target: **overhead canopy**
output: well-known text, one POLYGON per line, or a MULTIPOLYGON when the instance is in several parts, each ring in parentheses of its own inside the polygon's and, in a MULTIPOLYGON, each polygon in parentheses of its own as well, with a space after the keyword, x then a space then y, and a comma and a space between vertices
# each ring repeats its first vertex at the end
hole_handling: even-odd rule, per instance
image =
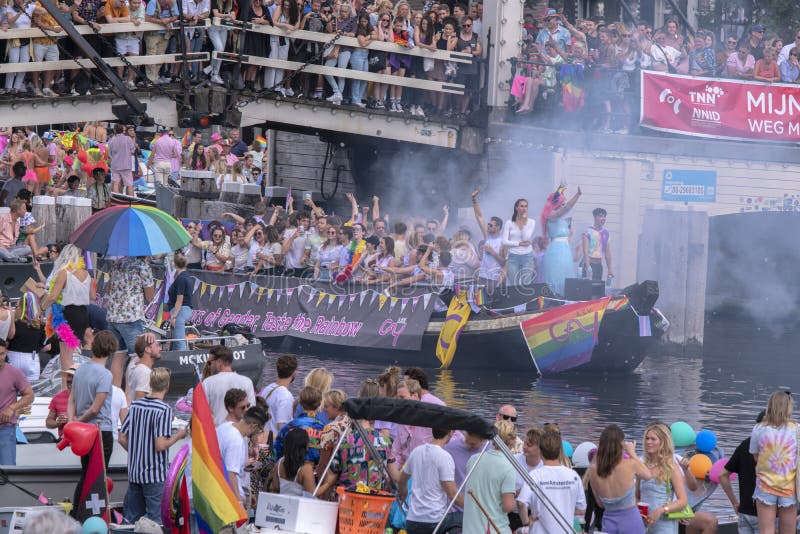
POLYGON ((494 426, 478 415, 462 410, 419 401, 379 397, 351 398, 344 403, 343 407, 352 419, 378 420, 413 426, 442 428, 450 430, 461 430, 478 435, 485 439, 491 439, 495 434, 494 426))

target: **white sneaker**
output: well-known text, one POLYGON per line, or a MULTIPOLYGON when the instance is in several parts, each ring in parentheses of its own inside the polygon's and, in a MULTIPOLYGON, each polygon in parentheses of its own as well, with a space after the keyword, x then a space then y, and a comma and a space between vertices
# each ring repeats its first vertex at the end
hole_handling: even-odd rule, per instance
POLYGON ((285 88, 281 86, 276 89, 276 92, 280 93, 282 96, 287 97, 285 88))
POLYGON ((397 102, 392 102, 391 104, 390 111, 393 112, 401 112, 403 111, 401 105, 397 102))
POLYGON ((37 88, 34 88, 33 91, 34 96, 39 97, 44 97, 44 94, 41 89, 37 88))
POLYGON ((290 87, 285 90, 285 96, 292 97, 295 95, 295 94, 292 88, 290 87))
POLYGON ((334 93, 334 94, 327 98, 326 97, 326 101, 335 103, 338 102, 340 103, 342 100, 342 95, 339 93, 334 93))
POLYGON ((91 91, 89 90, 88 89, 84 95, 85 96, 91 96, 91 91))
POLYGON ((417 106, 415 115, 419 117, 425 117, 425 114, 423 109, 421 106, 417 106))
POLYGON ((77 92, 75 88, 71 89, 69 95, 75 97, 73 96, 78 96, 81 94, 77 92))
POLYGON ((353 104, 361 109, 366 108, 366 104, 362 102, 357 102, 353 104))
POLYGON ((318 100, 322 99, 323 95, 323 92, 321 91, 315 90, 313 93, 311 98, 314 99, 318 100))
POLYGON ((212 75, 210 79, 211 83, 217 84, 220 85, 224 85, 224 82, 219 75, 212 75))
POLYGON ((44 88, 42 91, 45 96, 50 97, 54 97, 58 96, 52 89, 48 88, 44 88))

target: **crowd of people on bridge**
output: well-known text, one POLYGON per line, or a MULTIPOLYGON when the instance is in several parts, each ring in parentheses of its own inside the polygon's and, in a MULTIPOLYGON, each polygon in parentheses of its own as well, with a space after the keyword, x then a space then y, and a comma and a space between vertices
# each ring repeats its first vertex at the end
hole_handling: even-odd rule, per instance
POLYGON ((663 27, 655 29, 646 23, 605 22, 602 18, 581 19, 572 24, 561 14, 550 8, 538 21, 532 13, 525 17, 525 44, 517 60, 515 76, 512 86, 513 103, 516 113, 523 114, 557 108, 568 114, 558 114, 558 120, 567 121, 570 113, 584 110, 580 119, 594 121, 588 126, 605 132, 627 133, 637 120, 639 70, 649 70, 696 76, 717 77, 764 82, 800 83, 800 65, 798 61, 800 29, 793 34, 794 40, 787 43, 760 24, 752 25, 745 36, 727 35, 722 43, 717 42, 718 32, 708 29, 698 29, 690 33, 674 18, 668 18, 663 27))
MULTIPOLYGON (((186 0, 180 13, 176 0, 80 0, 58 3, 60 11, 76 25, 89 25, 95 29, 111 24, 130 23, 138 26, 146 22, 163 26, 165 30, 85 35, 88 42, 102 57, 130 59, 142 55, 159 55, 179 52, 182 45, 187 52, 243 53, 248 57, 259 57, 412 78, 465 84, 465 94, 451 97, 444 93, 329 75, 324 76, 247 63, 240 65, 217 59, 190 62, 185 74, 193 85, 202 82, 254 91, 273 91, 289 97, 323 98, 335 105, 343 103, 420 116, 431 113, 465 114, 475 102, 480 79, 482 0, 470 4, 429 1, 414 11, 406 0, 299 0, 256 0, 246 3, 212 0, 186 0), (295 29, 354 38, 362 48, 375 41, 396 44, 398 53, 374 50, 291 37, 295 29), (472 63, 457 63, 401 53, 401 49, 414 49, 461 51, 476 58, 472 63), (207 25, 214 18, 230 24, 247 23, 252 28, 244 33, 231 26, 207 25), (257 31, 263 26, 282 29, 287 35, 272 35, 257 31), (182 40, 178 27, 184 26, 182 40)), ((0 4, 0 26, 4 29, 41 29, 45 37, 0 40, 0 46, 7 47, 8 63, 43 62, 85 57, 85 53, 67 37, 50 37, 62 29, 40 3, 20 0, 3 0, 0 4)), ((11 95, 47 96, 90 94, 109 89, 108 81, 85 69, 64 70, 7 73, 2 92, 11 95)), ((127 61, 115 69, 129 89, 180 82, 181 62, 151 63, 140 69, 127 61)))

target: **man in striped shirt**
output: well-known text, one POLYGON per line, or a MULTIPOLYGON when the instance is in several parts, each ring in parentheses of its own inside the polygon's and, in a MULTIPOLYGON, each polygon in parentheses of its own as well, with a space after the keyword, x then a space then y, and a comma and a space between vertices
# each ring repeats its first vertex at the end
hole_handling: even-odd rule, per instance
POLYGON ((169 369, 157 368, 152 371, 150 378, 150 393, 132 402, 119 434, 119 442, 128 452, 128 474, 129 486, 124 499, 123 511, 125 519, 130 523, 134 523, 143 516, 160 524, 161 520, 160 510, 163 487, 168 467, 168 448, 187 435, 186 427, 172 435, 171 425, 173 416, 171 407, 162 401, 168 391, 170 378, 169 369))

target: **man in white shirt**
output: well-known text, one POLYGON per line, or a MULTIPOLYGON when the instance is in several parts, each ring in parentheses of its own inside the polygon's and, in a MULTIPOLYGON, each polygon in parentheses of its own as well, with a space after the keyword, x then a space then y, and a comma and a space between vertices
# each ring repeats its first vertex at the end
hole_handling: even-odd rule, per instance
POLYGON ((777 63, 779 66, 783 63, 789 59, 790 52, 797 47, 800 43, 800 28, 795 33, 795 38, 793 42, 785 45, 780 51, 778 56, 777 63))
POLYGON ((560 464, 559 460, 562 444, 560 434, 553 432, 544 432, 539 444, 544 465, 529 473, 539 490, 535 493, 526 483, 517 498, 517 503, 523 524, 530 524, 530 534, 546 534, 568 530, 572 528, 575 516, 583 516, 586 506, 586 501, 581 478, 575 471, 560 464), (542 495, 547 499, 547 506, 542 499, 542 495))
POLYGON ((295 355, 282 355, 277 359, 276 364, 277 377, 276 381, 264 388, 260 393, 267 403, 270 418, 268 424, 268 429, 276 435, 282 426, 294 419, 293 410, 294 397, 287 387, 294 381, 298 364, 295 355))
POLYGON ((150 383, 150 378, 153 366, 160 358, 161 347, 159 343, 152 334, 150 335, 142 335, 137 338, 134 348, 139 361, 132 362, 128 369, 127 382, 127 395, 128 403, 145 396, 151 392, 150 383))
POLYGON ((242 480, 248 458, 248 446, 250 438, 264 431, 264 427, 269 417, 261 408, 254 406, 246 411, 241 421, 235 423, 230 421, 225 422, 216 428, 221 457, 227 471, 230 485, 237 493, 238 498, 246 509, 247 496, 242 480))
POLYGON ((251 406, 255 406, 255 394, 252 380, 247 377, 240 375, 232 370, 233 354, 229 347, 215 346, 209 352, 207 362, 214 374, 202 381, 214 418, 215 425, 219 425, 226 420, 228 413, 224 402, 225 394, 231 389, 238 388, 244 390, 251 406))
MULTIPOLYGON (((406 527, 409 534, 431 534, 447 509, 449 501, 456 496, 455 469, 453 457, 443 449, 454 433, 447 429, 432 428, 433 440, 414 449, 403 467, 398 485, 398 492, 401 500, 405 501, 408 491, 408 482, 411 478, 411 493, 408 503, 408 512, 406 516, 406 527)), ((456 504, 463 507, 463 495, 457 495, 456 504)))
POLYGON ((309 232, 310 218, 307 212, 299 212, 296 218, 296 227, 291 226, 286 229, 283 234, 283 244, 282 253, 284 258, 285 276, 292 276, 303 277, 304 269, 303 257, 311 247, 309 239, 309 232))

